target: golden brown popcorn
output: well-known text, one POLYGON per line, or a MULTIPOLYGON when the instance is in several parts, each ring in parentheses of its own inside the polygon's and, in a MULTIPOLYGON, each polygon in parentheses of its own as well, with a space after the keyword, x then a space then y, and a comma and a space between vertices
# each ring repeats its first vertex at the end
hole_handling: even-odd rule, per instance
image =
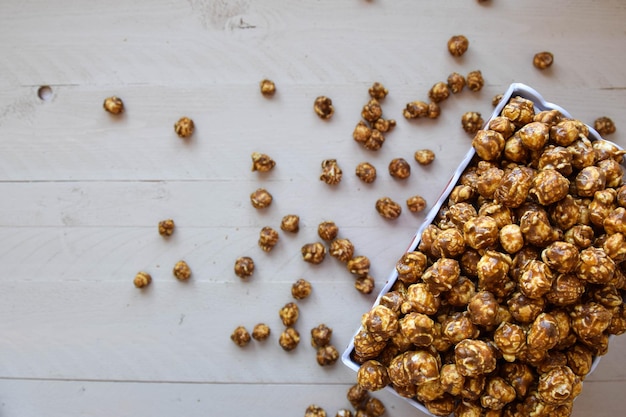
POLYGON ((616 188, 623 184, 624 172, 622 165, 612 158, 599 161, 596 165, 599 168, 604 172, 606 180, 605 181, 605 187, 611 187, 616 188))
POLYGON ((468 49, 469 45, 469 41, 467 37, 463 35, 454 35, 449 39, 447 44, 449 53, 453 56, 458 57, 462 56, 468 49))
POLYGON ((447 222, 452 224, 460 230, 463 230, 464 225, 471 219, 477 217, 477 212, 474 206, 467 202, 460 202, 450 206, 445 214, 445 218, 447 222))
POLYGON ((304 417, 327 417, 327 415, 326 411, 322 408, 314 404, 310 405, 309 405, 305 411, 304 417))
POLYGON ((505 117, 501 116, 497 116, 490 121, 488 125, 488 129, 495 131, 501 134, 506 141, 511 138, 515 131, 515 126, 511 120, 505 117))
POLYGON ((596 191, 604 190, 606 182, 606 176, 604 172, 596 166, 589 166, 582 169, 576 176, 575 182, 577 194, 582 197, 593 197, 596 191))
POLYGON ((463 226, 465 243, 472 248, 478 250, 487 249, 494 246, 498 240, 498 232, 499 234, 497 223, 493 218, 486 216, 478 216, 468 220, 463 226))
POLYGON ((537 208, 531 208, 525 211, 524 211, 519 220, 520 229, 524 237, 524 241, 529 244, 539 247, 546 247, 551 243, 559 239, 559 231, 552 226, 550 222, 547 214, 544 210, 537 208))
POLYGON ((618 207, 611 211, 603 222, 604 228, 607 234, 622 233, 622 234, 626 233, 626 208, 622 207, 618 207))
POLYGON ((240 347, 246 346, 250 342, 251 338, 249 333, 244 326, 238 326, 233 332, 230 337, 233 342, 240 347))
POLYGON ((252 338, 258 341, 263 341, 270 337, 271 332, 270 327, 263 323, 259 323, 253 327, 252 338))
POLYGON ((399 328, 403 336, 411 343, 417 346, 429 346, 432 344, 435 337, 435 323, 430 317, 424 314, 412 312, 405 315, 399 321, 399 328))
POLYGON ((103 108, 108 112, 114 115, 120 114, 124 112, 124 105, 123 101, 119 98, 115 96, 112 96, 105 99, 103 103, 103 108))
POLYGON ((447 83, 441 82, 436 82, 431 88, 428 93, 430 100, 435 103, 438 103, 445 100, 449 97, 450 93, 447 83))
POLYGON ((590 247, 580 251, 578 264, 575 271, 578 278, 585 282, 593 284, 605 284, 610 283, 615 272, 615 263, 601 248, 590 247))
POLYGON ((371 164, 367 162, 362 162, 357 165, 356 170, 356 176, 362 181, 367 184, 372 183, 376 180, 377 175, 376 168, 371 164))
POLYGON ((253 207, 257 209, 262 209, 270 206, 273 200, 272 195, 265 189, 259 188, 250 195, 250 200, 253 207))
POLYGON ((322 239, 326 241, 330 241, 334 240, 337 236, 339 230, 336 224, 332 221, 324 221, 318 225, 318 236, 322 239))
POLYGON ((190 137, 193 133, 195 129, 195 125, 193 120, 187 117, 182 117, 175 123, 174 127, 176 134, 181 138, 185 139, 190 137))
POLYGON ((311 294, 312 290, 312 286, 310 282, 300 277, 296 282, 292 284, 291 291, 292 296, 297 300, 301 300, 307 298, 311 294))
POLYGON ((539 314, 541 314, 544 310, 546 303, 545 298, 539 298, 535 299, 527 297, 523 293, 518 291, 512 294, 507 301, 507 305, 511 314, 516 321, 523 324, 533 322, 539 314))
POLYGON ((559 110, 553 109, 551 110, 547 110, 541 111, 534 116, 533 121, 538 122, 542 122, 547 124, 551 127, 557 124, 563 120, 563 115, 559 110))
POLYGON ((293 214, 289 214, 284 216, 281 221, 281 227, 280 225, 281 230, 292 233, 295 233, 299 231, 299 223, 300 219, 299 216, 293 214))
POLYGON ((502 322, 495 332, 494 331, 493 340, 495 345, 502 354, 504 359, 508 362, 514 362, 526 346, 526 332, 522 327, 514 323, 502 322))
POLYGON ((402 210, 400 205, 388 197, 382 197, 377 200, 375 206, 376 210, 383 218, 391 220, 397 219, 400 215, 402 210))
POLYGON ((422 212, 425 208, 426 208, 427 204, 426 200, 421 196, 419 195, 413 195, 406 200, 407 207, 411 212, 416 213, 422 212))
POLYGON ((592 245, 593 241, 595 237, 595 232, 589 225, 578 224, 565 231, 563 238, 566 242, 572 243, 580 249, 585 249, 592 245))
POLYGON ((466 339, 473 339, 477 337, 480 332, 476 325, 471 320, 468 313, 464 312, 465 313, 456 313, 447 317, 442 324, 441 330, 443 337, 453 344, 457 344, 466 339))
POLYGON ((563 306, 572 305, 578 302, 585 290, 585 284, 573 274, 558 274, 553 281, 551 289, 545 296, 548 302, 557 306, 563 306))
POLYGON ((347 263, 346 266, 349 272, 354 275, 362 277, 363 276, 367 276, 369 272, 370 264, 371 264, 370 259, 366 256, 360 255, 350 259, 347 263))
POLYGON ((501 181, 498 185, 493 196, 496 201, 507 207, 514 208, 521 206, 525 202, 533 183, 533 178, 534 174, 532 169, 526 167, 518 166, 506 171, 501 181))
POLYGON ((158 230, 160 235, 163 236, 171 236, 173 233, 175 229, 175 224, 173 219, 165 219, 167 220, 163 220, 158 223, 158 230))
POLYGON ((567 359, 567 366, 571 369, 574 374, 584 378, 591 370, 593 359, 593 354, 588 348, 581 344, 579 342, 565 351, 567 359))
POLYGON ((475 294, 475 283, 466 277, 460 276, 456 283, 450 290, 443 294, 447 303, 453 306, 459 307, 463 307, 467 306, 470 300, 475 294))
POLYGON ((411 170, 409 163, 405 159, 401 158, 394 158, 389 164, 388 169, 389 173, 393 178, 400 179, 405 179, 410 176, 411 170))
POLYGON ((484 84, 484 79, 480 70, 475 70, 469 72, 466 77, 467 88, 474 92, 478 92, 483 88, 484 84))
POLYGON ((293 326, 297 321, 299 317, 299 309, 296 303, 291 302, 284 305, 279 311, 279 316, 284 325, 287 327, 293 326))
POLYGON ((511 263, 511 259, 506 255, 500 252, 491 250, 487 250, 478 262, 477 267, 478 285, 478 289, 490 291, 495 293, 501 288, 508 279, 507 275, 509 271, 511 263))
POLYGON ((368 391, 363 389, 360 385, 356 384, 350 387, 348 391, 346 396, 348 400, 354 408, 360 408, 370 397, 368 391))
POLYGON ((355 127, 353 134, 353 139, 357 142, 361 144, 365 144, 370 138, 372 134, 372 130, 364 121, 360 120, 355 127))
POLYGON ((143 288, 147 286, 152 282, 152 278, 150 274, 146 272, 142 271, 139 271, 134 278, 133 282, 136 288, 143 288))
POLYGON ((421 165, 429 165, 433 162, 435 158, 435 154, 432 150, 428 149, 423 149, 416 151, 414 154, 414 159, 421 165))
POLYGON ((533 60, 533 66, 538 69, 543 70, 550 67, 553 63, 554 58, 552 53, 547 51, 539 52, 534 55, 533 60))
POLYGON ((487 343, 481 340, 471 339, 464 339, 455 346, 455 362, 460 374, 465 376, 472 377, 490 373, 496 369, 496 355, 494 349, 487 343))
POLYGON ((185 261, 181 260, 176 263, 173 269, 173 275, 180 281, 184 281, 188 280, 191 276, 191 270, 187 263, 185 261))
POLYGON ((297 330, 292 327, 287 327, 280 335, 278 339, 278 343, 283 350, 289 352, 297 348, 300 341, 300 334, 297 330))
POLYGON ((342 178, 342 171, 337 162, 336 159, 329 159, 322 161, 321 166, 322 168, 322 172, 319 179, 329 185, 336 185, 340 183, 342 178))
POLYGON ((501 377, 494 376, 488 379, 484 393, 481 397, 481 405, 485 408, 493 410, 499 410, 503 409, 505 405, 513 401, 516 397, 516 390, 501 377))
POLYGON ((486 161, 492 161, 498 159, 504 149, 505 141, 504 137, 499 133, 493 130, 479 130, 475 135, 472 141, 472 145, 480 158, 486 161))
POLYGON ((375 358, 380 354, 387 345, 387 341, 377 341, 367 332, 365 330, 361 330, 353 339, 355 351, 355 360, 358 362, 364 362, 367 360, 375 358))
POLYGON ((430 290, 430 288, 426 283, 419 283, 413 284, 408 287, 405 297, 405 302, 402 307, 402 313, 416 312, 431 315, 436 313, 440 306, 440 298, 430 290))
POLYGON ((331 99, 325 96, 320 96, 315 99, 314 104, 314 111, 320 118, 325 120, 329 119, 333 116, 334 112, 334 107, 331 99))
POLYGON ((499 232, 499 238, 500 244, 507 253, 512 254, 516 253, 523 248, 524 242, 523 235, 520 228, 518 224, 509 224, 502 227, 499 232))
POLYGON ((332 336, 333 330, 324 324, 321 324, 311 330, 311 345, 316 348, 320 348, 329 345, 332 336))
POLYGON ((571 328, 582 340, 589 340, 599 336, 607 329, 611 322, 612 312, 600 304, 595 302, 589 302, 584 304, 579 304, 574 307, 570 314, 571 318, 571 328))
POLYGON ((429 267, 428 267, 422 276, 422 281, 427 284, 431 292, 437 294, 450 290, 456 283, 460 275, 460 267, 457 260, 449 258, 439 258, 429 267))
POLYGON ((252 275, 255 269, 255 265, 253 259, 249 257, 245 256, 244 257, 240 257, 236 259, 234 267, 235 274, 240 278, 244 279, 252 275))
POLYGON ((592 146, 596 155, 597 161, 602 161, 608 159, 612 159, 621 164, 623 161, 623 156, 626 155, 626 150, 620 149, 614 144, 608 141, 602 140, 597 140, 592 142, 592 146))
POLYGON ((425 254, 419 251, 412 251, 404 254, 396 264, 396 270, 398 274, 398 279, 405 283, 410 284, 417 282, 422 276, 427 267, 428 259, 425 254))
POLYGON ((512 121, 518 128, 532 122, 535 114, 533 102, 518 96, 514 97, 503 107, 501 115, 512 121))
POLYGON ((523 146, 532 151, 540 151, 549 140, 550 130, 549 126, 547 124, 539 122, 531 122, 521 127, 518 131, 523 146))
POLYGON ((276 87, 274 82, 268 79, 264 79, 260 82, 259 86, 261 94, 266 97, 270 97, 274 95, 276 91, 276 87))
POLYGON ((579 395, 582 389, 582 380, 576 375, 575 375, 569 367, 565 366, 553 369, 539 377, 538 390, 538 394, 542 400, 549 404, 558 405, 570 402, 579 395))
POLYGON ((465 240, 462 231, 456 228, 451 228, 449 229, 443 230, 438 234, 435 242, 434 243, 436 249, 443 257, 454 258, 464 253, 465 249, 465 240))
POLYGON ((535 199, 540 204, 545 206, 550 205, 559 201, 568 195, 570 184, 569 180, 556 170, 548 169, 543 169, 538 172, 533 179, 532 186, 528 194, 535 199))
POLYGON ((556 241, 547 246, 541 253, 541 258, 553 271, 561 273, 567 273, 573 270, 578 263, 579 257, 579 251, 577 247, 570 243, 562 241, 556 241))
POLYGON ((528 149, 523 146, 520 135, 516 133, 510 137, 506 140, 503 153, 506 160, 516 163, 525 164, 531 155, 531 153, 528 149))
POLYGON ((279 241, 279 233, 271 227, 267 226, 262 228, 259 235, 258 244, 261 249, 266 252, 270 252, 279 241))
POLYGON ((567 148, 559 146, 550 145, 544 149, 537 163, 537 169, 541 170, 546 169, 552 169, 557 171, 567 177, 573 172, 572 161, 572 154, 567 148))
POLYGON ((465 377, 459 373, 458 369, 455 363, 451 363, 442 365, 440 372, 440 382, 442 387, 444 391, 450 394, 455 396, 459 396, 463 389, 465 381, 465 377))
POLYGON ((466 85, 466 81, 464 76, 456 72, 452 72, 448 77, 447 80, 447 85, 450 91, 454 94, 461 92, 466 85))
POLYGON ((429 112, 429 107, 428 103, 421 101, 415 101, 408 103, 403 111, 403 114, 406 119, 413 119, 418 118, 427 117, 429 112))
POLYGON ((615 124, 611 118, 604 116, 597 118, 594 122, 594 128, 600 135, 605 136, 614 133, 616 130, 615 124))
POLYGON ((439 379, 440 373, 440 367, 438 359, 429 352, 425 350, 418 350, 405 352, 399 355, 393 359, 388 368, 388 376, 390 381, 396 386, 418 385, 439 379))
POLYGON ((382 389, 390 383, 389 376, 387 372, 387 368, 379 362, 370 359, 361 365, 357 373, 357 382, 364 390, 371 391, 377 391, 382 389))
POLYGON ((376 340, 387 340, 393 336, 399 329, 399 322, 397 313, 385 306, 378 304, 362 316, 361 323, 364 329, 376 340))
POLYGON ((483 127, 484 121, 480 113, 471 111, 463 114, 461 118, 461 124, 463 128, 467 133, 474 134, 483 127))
POLYGON ((555 317, 548 313, 540 313, 533 322, 528 330, 526 344, 529 349, 539 351, 547 351, 555 346, 559 341, 560 336, 558 324, 555 317))
POLYGON ((622 233, 616 233, 609 235, 603 243, 602 248, 609 257, 616 263, 623 263, 626 259, 626 235, 622 233))
POLYGON ((362 118, 371 123, 382 117, 382 109, 377 99, 371 98, 368 103, 363 106, 361 114, 362 118))
POLYGON ((346 263, 353 258, 354 254, 354 246, 350 240, 343 238, 333 240, 330 244, 329 249, 329 254, 340 261, 346 263))
POLYGON ((560 146, 568 146, 574 143, 579 137, 581 133, 578 125, 574 121, 565 119, 561 121, 554 125, 550 129, 550 139, 555 143, 560 146))
POLYGON ((593 166, 596 161, 596 153, 594 149, 590 140, 585 137, 582 137, 573 143, 566 148, 572 153, 572 166, 576 169, 581 170, 586 167, 593 166))
POLYGON ((251 170, 254 171, 264 172, 268 172, 273 169, 276 163, 269 155, 257 152, 253 152, 251 155, 252 162, 252 166, 251 170))
POLYGON ((454 411, 456 405, 456 401, 454 397, 446 393, 442 396, 434 400, 430 401, 425 401, 424 405, 429 412, 434 415, 443 417, 448 416, 454 411))
POLYGON ((476 183, 476 188, 479 194, 483 197, 487 199, 493 198, 493 196, 504 176, 504 171, 496 167, 492 167, 480 173, 478 180, 476 183))
POLYGON ((317 363, 321 366, 328 366, 332 365, 336 363, 339 357, 339 353, 335 346, 331 345, 328 345, 323 347, 318 348, 316 354, 316 359, 317 363))
POLYGON ((554 276, 548 265, 541 261, 537 260, 531 260, 526 266, 519 279, 518 286, 522 293, 528 297, 536 299, 543 296, 551 290, 554 276))
POLYGON ((493 326, 498 324, 498 317, 499 305, 494 295, 488 291, 478 291, 470 300, 467 307, 470 319, 474 324, 485 327, 493 326))
POLYGON ((326 248, 321 242, 316 242, 303 245, 301 249, 301 253, 304 261, 314 264, 320 264, 324 260, 326 252, 326 248))

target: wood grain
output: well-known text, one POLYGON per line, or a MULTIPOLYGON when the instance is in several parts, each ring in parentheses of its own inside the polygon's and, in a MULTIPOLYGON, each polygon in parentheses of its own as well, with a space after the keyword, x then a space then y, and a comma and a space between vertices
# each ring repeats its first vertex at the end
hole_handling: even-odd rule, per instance
MULTIPOLYGON (((344 395, 356 376, 340 363, 327 369, 317 366, 308 331, 322 321, 334 329, 333 343, 343 350, 377 295, 358 294, 344 265, 331 258, 316 267, 302 261, 299 248, 318 239, 316 228, 321 221, 333 219, 361 254, 369 256, 379 290, 426 215, 406 212, 395 222, 384 221, 374 210, 375 199, 386 195, 401 203, 414 193, 434 202, 470 145, 470 137, 460 128, 460 116, 469 109, 490 115, 492 97, 513 82, 527 83, 586 123, 604 115, 614 119, 619 130, 608 138, 625 147, 626 78, 624 56, 626 7, 620 0, 582 1, 474 1, 418 2, 409 0, 335 1, 226 0, 82 1, 0 1, 0 210, 0 412, 3 416, 218 415, 302 415, 307 405, 318 402, 331 415, 348 404, 344 395), (401 116, 406 102, 426 99, 429 88, 455 70, 463 74, 480 68, 487 83, 479 94, 466 90, 443 103, 440 119, 409 122, 401 116), (380 152, 368 152, 350 138, 372 81, 382 81, 391 93, 383 103, 384 116, 398 120, 380 152), (302 316, 297 326, 303 340, 297 350, 287 354, 278 345, 280 307, 291 300, 290 284, 302 276, 313 283, 313 296, 299 303, 302 316), (278 229, 282 216, 291 212, 302 216, 299 234, 282 233, 272 253, 262 253, 257 244, 259 229, 268 225, 278 229), (228 338, 237 324, 250 328, 262 320, 273 328, 270 340, 238 349, 228 338), (336 157, 345 175, 334 189, 319 181, 321 160, 336 157), (399 156, 412 162, 412 176, 406 181, 396 181, 387 174, 388 161, 399 156), (311 109, 318 95, 331 96, 337 112, 329 122, 322 122, 311 109), (253 277, 243 282, 232 271, 235 258, 252 255, 258 267, 253 277), (251 152, 266 152, 278 162, 271 174, 251 172, 251 152), (248 202, 251 191, 265 186, 276 198, 269 209, 255 211, 248 202), (470 50, 460 59, 445 52, 448 37, 462 33, 470 39, 470 50), (375 184, 362 185, 353 173, 357 163, 368 160, 379 169, 375 184), (189 141, 177 138, 172 125, 183 115, 193 118, 198 129, 189 141), (102 101, 110 94, 122 97, 128 110, 119 118, 103 112, 102 101), (189 283, 176 282, 170 270, 179 259, 186 259, 194 273, 189 283), (545 72, 531 66, 534 52, 553 51, 556 64, 545 72), (415 150, 431 147, 437 155, 434 165, 423 168, 412 161, 415 150), (157 221, 174 217, 178 229, 169 240, 157 235, 157 221), (276 81, 278 92, 271 100, 259 95, 258 82, 266 77, 276 81), (155 281, 142 292, 131 285, 135 272, 149 271, 155 281), (52 95, 38 98, 40 86, 49 86, 52 95)), ((577 400, 573 416, 618 416, 626 404, 620 393, 626 377, 621 359, 626 351, 626 338, 617 337, 577 400)), ((391 416, 420 414, 388 392, 378 393, 391 416)))

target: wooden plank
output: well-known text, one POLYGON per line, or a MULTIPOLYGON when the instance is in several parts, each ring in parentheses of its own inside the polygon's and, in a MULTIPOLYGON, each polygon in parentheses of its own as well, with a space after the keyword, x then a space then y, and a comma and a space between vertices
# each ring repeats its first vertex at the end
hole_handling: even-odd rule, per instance
MULTIPOLYGON (((6 415, 40 415, 44 413, 50 417, 81 416, 106 417, 112 414, 121 417, 133 417, 139 415, 162 415, 183 414, 190 417, 212 415, 244 415, 254 411, 281 417, 303 415, 307 405, 316 404, 324 408, 331 417, 338 409, 350 407, 345 395, 350 385, 341 383, 324 385, 310 384, 201 384, 76 381, 53 381, 0 379, 0 388, 4 396, 0 408, 6 415)), ((572 417, 612 417, 620 414, 625 404, 621 385, 611 382, 589 381, 575 403, 572 417)), ((425 416, 402 400, 384 391, 372 394, 383 402, 389 416, 425 416)))
POLYGON ((355 290, 349 277, 310 277, 315 290, 309 299, 298 302, 301 312, 296 326, 302 337, 300 346, 293 352, 284 352, 278 344, 278 336, 284 327, 279 319, 278 310, 291 299, 290 288, 295 278, 283 277, 284 281, 262 282, 258 279, 245 283, 237 281, 216 283, 203 281, 195 276, 187 283, 177 282, 168 271, 164 274, 155 273, 153 285, 142 291, 133 288, 131 279, 102 281, 46 282, 35 279, 20 283, 4 284, 0 302, 2 316, 12 318, 0 324, 3 340, 0 346, 1 376, 11 378, 108 380, 230 383, 349 383, 355 379, 354 372, 338 363, 328 368, 319 367, 315 359, 315 351, 310 344, 310 329, 323 322, 334 329, 332 342, 342 351, 358 327, 360 316, 373 302, 372 298, 364 297, 355 290), (243 325, 250 329, 259 322, 266 322, 272 330, 271 338, 263 343, 253 341, 246 348, 240 349, 228 338, 236 326, 243 325), (336 308, 349 305, 352 309, 336 308))
MULTIPOLYGON (((217 283, 203 280, 201 273, 186 283, 176 282, 168 271, 154 273, 154 283, 145 292, 133 288, 131 278, 112 277, 93 282, 89 279, 63 282, 49 282, 36 278, 18 283, 5 283, 0 298, 0 314, 11 319, 0 323, 3 340, 0 346, 0 376, 11 378, 75 379, 225 383, 348 383, 354 380, 355 374, 340 364, 328 369, 319 367, 315 361, 315 351, 310 345, 309 330, 323 322, 333 328, 333 343, 342 351, 356 330, 362 313, 366 311, 374 300, 355 292, 350 277, 326 274, 307 274, 314 287, 313 296, 299 303, 301 315, 296 327, 302 336, 301 345, 292 353, 283 352, 277 343, 282 327, 277 311, 286 303, 291 301, 290 288, 295 278, 282 276, 278 279, 263 281, 259 278, 246 283, 235 280, 217 283), (228 337, 237 325, 244 325, 250 330, 257 322, 266 322, 273 331, 271 339, 263 343, 253 342, 244 349, 237 348, 228 337)), ((618 361, 626 352, 626 338, 613 338, 609 351, 589 380, 618 382, 626 379, 626 368, 618 361)))

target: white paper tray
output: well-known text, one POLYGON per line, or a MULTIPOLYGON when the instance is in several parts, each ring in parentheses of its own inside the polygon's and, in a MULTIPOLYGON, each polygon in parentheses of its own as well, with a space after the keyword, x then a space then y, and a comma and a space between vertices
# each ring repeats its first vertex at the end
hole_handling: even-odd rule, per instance
MULTIPOLYGON (((416 250, 420 242, 421 235, 425 228, 433 222, 443 204, 444 204, 464 171, 470 163, 475 154, 474 148, 471 146, 435 203, 428 212, 423 222, 417 230, 414 237, 406 250, 408 252, 416 250)), ((486 127, 492 119, 499 116, 503 108, 512 97, 519 96, 532 101, 537 112, 547 110, 559 110, 565 117, 572 118, 569 112, 558 105, 548 102, 534 89, 522 83, 513 83, 509 87, 485 124, 486 127)), ((342 362, 356 372, 361 365, 351 359, 354 348, 353 337, 342 355, 342 362)), ((394 268, 380 292, 374 304, 377 305, 382 297, 391 289, 397 279, 397 272, 394 268)), ((385 388, 397 396, 407 401, 412 405, 427 415, 436 417, 427 410, 424 405, 417 401, 400 396, 390 385, 389 386, 385 388)), ((604 140, 593 127, 589 126, 589 140, 604 140)), ((590 373, 594 371, 601 357, 596 357, 593 362, 590 373)), ((354 335, 361 331, 360 326, 354 335)), ((621 149, 618 145, 614 145, 621 149)))

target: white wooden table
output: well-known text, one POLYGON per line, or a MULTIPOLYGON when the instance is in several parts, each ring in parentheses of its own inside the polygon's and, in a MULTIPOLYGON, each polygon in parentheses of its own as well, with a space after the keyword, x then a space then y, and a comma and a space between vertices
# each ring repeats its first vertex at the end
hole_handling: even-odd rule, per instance
MULTIPOLYGON (((347 405, 346 390, 356 380, 353 372, 339 363, 327 369, 317 365, 308 331, 321 322, 334 328, 333 343, 343 350, 375 296, 358 294, 347 271, 332 257, 317 267, 301 261, 300 246, 317 240, 316 227, 322 220, 334 220, 359 253, 372 258, 372 273, 380 288, 425 215, 404 212, 396 222, 385 221, 373 210, 376 199, 385 195, 401 202, 416 193, 433 203, 471 143, 460 127, 460 115, 469 109, 490 115, 492 97, 513 82, 526 82, 588 124, 603 114, 614 119, 619 130, 608 139, 626 146, 625 8, 622 1, 435 1, 389 0, 312 1, 188 0, 84 1, 4 0, 0 5, 0 332, 0 415, 4 417, 45 416, 298 416, 313 402, 332 414, 347 405), (443 103, 440 119, 409 122, 400 113, 407 102, 425 98, 429 88, 455 71, 465 74, 475 68, 482 71, 487 84, 479 94, 466 90, 443 103), (383 82, 391 92, 383 104, 384 115, 399 122, 379 153, 365 151, 350 138, 373 80, 383 82), (285 353, 276 343, 282 327, 277 312, 290 298, 290 284, 301 276, 313 282, 313 296, 300 303, 302 344, 293 352, 285 353), (386 172, 388 161, 397 156, 411 161, 414 150, 431 147, 438 157, 427 170, 413 162, 412 176, 405 182, 394 181, 386 172), (300 214, 302 230, 296 235, 281 233, 280 242, 270 254, 257 247, 258 231, 267 224, 277 229, 283 214, 300 214), (228 338, 238 324, 250 328, 263 321, 273 328, 270 340, 239 349, 228 338), (335 157, 345 172, 342 183, 334 189, 319 181, 320 161, 335 157), (258 270, 246 283, 233 274, 233 261, 240 255, 253 256, 258 270), (325 123, 312 112, 312 102, 320 94, 333 98, 336 115, 325 123), (278 162, 267 176, 250 171, 252 151, 266 152, 278 162), (264 212, 252 209, 247 196, 260 186, 274 194, 274 204, 264 212), (353 174, 356 164, 367 159, 379 169, 376 183, 364 186, 353 174), (463 58, 449 56, 445 43, 453 34, 465 34, 471 47, 463 58), (183 114, 194 119, 197 129, 190 141, 177 139, 172 125, 183 114), (128 111, 120 118, 103 112, 102 100, 109 95, 122 96, 128 111), (531 65, 533 53, 543 50, 554 52, 555 65, 543 73, 531 65), (170 270, 179 259, 186 260, 194 273, 189 283, 176 282, 170 270), (157 221, 174 217, 178 228, 169 240, 157 235, 157 221), (278 94, 269 100, 259 95, 258 82, 266 76, 277 83, 278 94), (153 274, 153 284, 144 291, 133 288, 133 276, 142 269, 153 274)), ((626 339, 614 338, 611 348, 577 400, 574 416, 613 416, 623 414, 626 339)), ((378 393, 392 417, 420 414, 385 391, 378 393)))

